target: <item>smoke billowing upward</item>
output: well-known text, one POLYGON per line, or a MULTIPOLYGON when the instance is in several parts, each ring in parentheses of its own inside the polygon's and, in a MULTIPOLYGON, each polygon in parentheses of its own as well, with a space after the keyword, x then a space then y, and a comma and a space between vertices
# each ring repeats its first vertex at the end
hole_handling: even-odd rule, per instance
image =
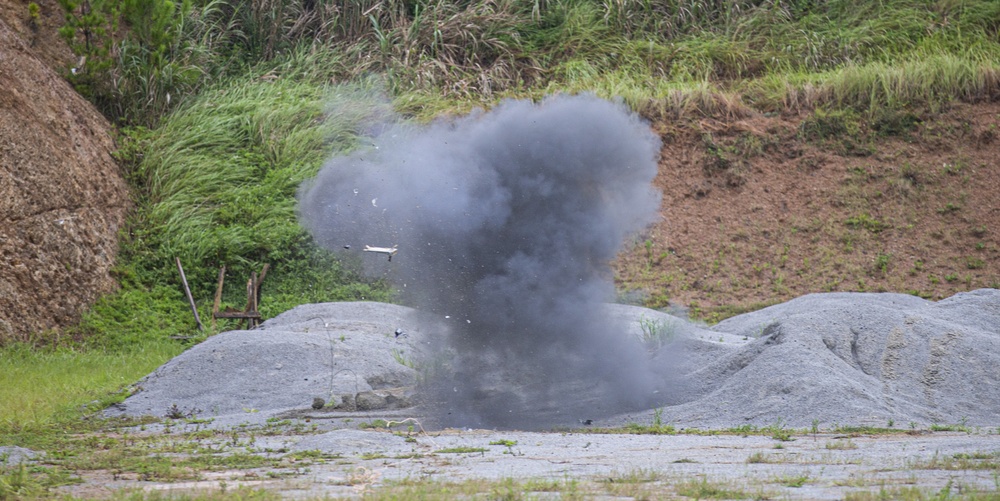
POLYGON ((626 340, 623 327, 610 324, 600 306, 615 297, 609 264, 627 237, 652 222, 661 200, 650 184, 657 170, 660 142, 643 121, 622 106, 591 96, 558 96, 541 102, 507 101, 495 108, 445 123, 424 126, 393 124, 383 127, 372 148, 329 161, 301 195, 302 220, 323 246, 359 252, 365 245, 399 247, 391 262, 384 255, 362 254, 367 269, 387 274, 408 304, 435 317, 447 326, 441 337, 440 366, 423 389, 429 409, 446 426, 537 427, 624 411, 650 404, 654 384, 637 343, 626 340))

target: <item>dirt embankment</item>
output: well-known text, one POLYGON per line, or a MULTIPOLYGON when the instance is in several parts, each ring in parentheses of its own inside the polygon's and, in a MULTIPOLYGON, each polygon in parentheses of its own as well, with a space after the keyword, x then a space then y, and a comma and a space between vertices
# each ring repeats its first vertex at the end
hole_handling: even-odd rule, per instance
POLYGON ((632 243, 614 264, 620 288, 639 291, 650 306, 681 305, 711 316, 721 304, 743 308, 783 301, 811 292, 856 291, 910 292, 932 300, 983 287, 1000 287, 1000 238, 993 223, 1000 217, 1000 130, 1000 103, 954 104, 943 111, 919 113, 888 113, 876 117, 822 112, 756 117, 725 122, 706 120, 681 125, 658 123, 664 143, 657 186, 663 190, 662 220, 632 243))
POLYGON ((43 2, 38 22, 31 23, 26 4, 2 0, 0 4, 0 111, 0 233, 0 341, 26 339, 35 333, 68 325, 101 294, 113 290, 115 284, 109 273, 117 253, 117 235, 128 205, 127 186, 111 154, 115 147, 110 124, 53 69, 66 62, 69 51, 55 35, 55 18, 61 12, 55 2, 43 2))

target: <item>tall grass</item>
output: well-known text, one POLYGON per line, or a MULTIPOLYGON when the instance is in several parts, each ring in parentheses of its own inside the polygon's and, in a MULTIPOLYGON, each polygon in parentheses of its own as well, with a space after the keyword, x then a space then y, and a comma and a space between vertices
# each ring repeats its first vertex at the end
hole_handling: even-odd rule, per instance
MULTIPOLYGON (((263 0, 251 2, 204 0, 175 3, 162 0, 102 0, 107 3, 123 2, 122 19, 133 31, 113 47, 114 64, 108 74, 114 81, 98 99, 108 114, 133 124, 149 124, 217 78, 242 74, 259 63, 281 59, 303 47, 323 48, 338 56, 333 78, 345 80, 374 72, 385 74, 388 90, 397 95, 417 93, 443 95, 453 100, 493 100, 501 96, 537 94, 541 89, 611 86, 613 82, 635 82, 625 93, 636 94, 650 88, 645 100, 665 97, 646 82, 652 78, 680 82, 706 82, 730 93, 747 80, 780 78, 784 75, 840 72, 846 68, 887 68, 937 55, 994 62, 1000 55, 1000 9, 994 1, 928 2, 917 0, 886 0, 879 2, 824 1, 820 2, 742 0, 727 2, 699 0, 496 0, 484 2, 376 0, 263 0)), ((866 98, 838 83, 844 97, 859 103, 866 98)), ((843 77, 864 79, 868 75, 847 73, 843 77)))
MULTIPOLYGON (((295 193, 300 183, 316 173, 323 160, 334 151, 350 148, 356 139, 356 129, 384 105, 369 100, 370 106, 341 107, 335 116, 325 116, 327 101, 336 99, 337 88, 310 79, 294 78, 275 70, 264 77, 233 79, 203 93, 194 102, 170 116, 151 138, 138 171, 148 203, 140 212, 136 231, 142 247, 156 249, 155 260, 179 256, 188 267, 196 292, 211 290, 216 269, 223 265, 249 275, 249 270, 258 269, 266 262, 305 256, 308 237, 297 223, 295 193)), ((143 262, 143 268, 163 268, 163 263, 143 262)))
POLYGON ((138 143, 129 148, 136 161, 128 168, 138 203, 128 223, 116 272, 123 289, 99 302, 84 318, 76 331, 91 344, 124 348, 151 339, 193 335, 194 322, 181 291, 174 258, 180 258, 193 294, 207 323, 220 267, 228 269, 222 306, 245 307, 247 278, 266 264, 272 266, 262 286, 261 312, 266 317, 302 303, 351 299, 387 299, 386 288, 364 280, 315 245, 296 219, 296 190, 304 180, 313 176, 332 153, 353 148, 362 132, 389 111, 387 104, 370 85, 339 86, 328 83, 337 55, 303 49, 241 77, 222 80, 165 118, 158 129, 131 135, 138 143))

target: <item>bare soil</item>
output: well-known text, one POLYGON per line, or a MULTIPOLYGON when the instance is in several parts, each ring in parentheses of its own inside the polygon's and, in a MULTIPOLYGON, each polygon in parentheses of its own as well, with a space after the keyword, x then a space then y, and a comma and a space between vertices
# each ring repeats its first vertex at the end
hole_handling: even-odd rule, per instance
POLYGON ((943 110, 927 111, 915 117, 888 117, 900 121, 918 119, 910 127, 888 128, 885 117, 857 117, 858 131, 816 134, 818 120, 810 113, 755 117, 732 121, 703 120, 680 124, 656 123, 664 142, 656 186, 663 191, 662 219, 628 247, 614 264, 618 287, 641 297, 648 307, 679 306, 711 320, 813 292, 841 291, 906 292, 937 300, 961 291, 1000 286, 1000 242, 995 223, 1000 215, 1000 143, 997 139, 1000 103, 955 104, 943 110))

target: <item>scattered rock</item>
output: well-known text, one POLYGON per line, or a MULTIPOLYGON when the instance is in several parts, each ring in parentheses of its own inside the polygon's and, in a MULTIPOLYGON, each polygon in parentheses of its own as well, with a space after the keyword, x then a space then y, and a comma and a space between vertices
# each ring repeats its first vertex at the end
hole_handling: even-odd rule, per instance
POLYGON ((15 446, 0 446, 0 465, 7 466, 12 466, 31 461, 39 457, 40 453, 31 450, 26 448, 15 446))

